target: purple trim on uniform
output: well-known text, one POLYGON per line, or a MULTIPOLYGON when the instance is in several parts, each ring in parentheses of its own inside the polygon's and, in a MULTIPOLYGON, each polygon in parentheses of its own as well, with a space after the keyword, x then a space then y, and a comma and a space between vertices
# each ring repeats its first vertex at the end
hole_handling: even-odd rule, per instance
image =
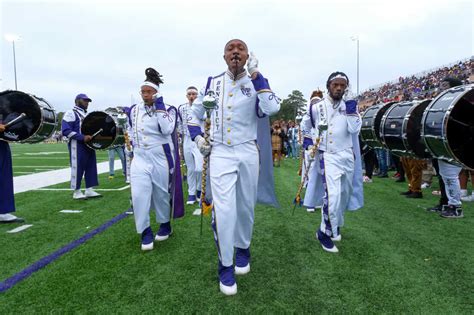
POLYGON ((198 126, 193 126, 188 124, 188 129, 190 133, 192 141, 193 140, 199 135, 203 136, 203 133, 200 127, 198 126))
POLYGON ((132 120, 131 115, 133 110, 136 105, 137 104, 133 104, 126 113, 128 117, 129 123, 129 124, 132 128, 132 120))
POLYGON ((251 80, 253 84, 256 91, 258 92, 258 91, 266 89, 266 90, 270 90, 270 86, 269 85, 268 80, 265 79, 261 73, 257 73, 257 74, 256 78, 251 80))
POLYGON ((176 137, 176 132, 173 132, 172 137, 175 149, 173 154, 169 144, 164 144, 163 147, 167 160, 169 168, 169 184, 168 189, 171 198, 170 202, 170 206, 172 213, 173 218, 179 218, 184 216, 184 203, 182 187, 182 182, 180 169, 179 165, 180 165, 179 155, 176 137), (179 167, 175 167, 176 164, 179 167))
POLYGON ((86 188, 94 187, 99 185, 98 180, 97 167, 96 154, 95 150, 91 149, 81 142, 77 141, 76 150, 77 156, 73 157, 71 149, 71 142, 68 143, 68 147, 70 159, 71 167, 72 165, 72 159, 75 158, 77 162, 76 174, 76 178, 75 189, 80 189, 83 176, 85 179, 86 188))
POLYGON ((305 136, 303 140, 303 148, 306 150, 309 146, 313 145, 313 140, 310 138, 305 136))
POLYGON ((355 115, 357 112, 357 101, 353 100, 347 100, 346 102, 345 100, 346 110, 346 114, 349 115, 355 115))
POLYGON ((213 77, 211 76, 209 76, 207 81, 205 91, 205 95, 206 95, 210 87, 213 77))
POLYGON ((257 193, 257 202, 263 204, 270 205, 278 208, 279 204, 275 192, 273 170, 274 170, 271 144, 270 123, 269 117, 268 116, 261 119, 257 119, 257 143, 259 150, 260 166, 259 171, 257 193))
POLYGON ((332 236, 332 228, 331 223, 329 217, 329 207, 328 205, 329 201, 327 184, 326 179, 325 168, 324 157, 324 153, 323 151, 319 151, 320 163, 321 177, 323 185, 324 191, 323 203, 322 212, 323 218, 325 225, 325 231, 321 231, 324 233, 329 236, 332 236))
POLYGON ((104 231, 116 223, 128 216, 126 213, 121 213, 109 221, 92 231, 64 246, 58 250, 47 256, 42 258, 16 274, 0 283, 0 293, 7 291, 9 289, 24 279, 30 276, 35 272, 41 269, 62 256, 68 252, 74 249, 88 240, 94 236, 104 231))
POLYGON ((155 100, 154 103, 155 109, 158 110, 166 111, 166 109, 165 105, 163 101, 163 97, 161 96, 155 100))
POLYGON ((256 105, 256 114, 258 118, 263 118, 267 116, 267 115, 260 110, 259 105, 259 100, 257 96, 256 105), (262 112, 261 114, 259 113, 262 112))
POLYGON ((310 104, 309 113, 310 117, 310 121, 313 128, 315 128, 315 124, 313 114, 312 108, 313 110, 313 104, 310 104))
POLYGON ((11 151, 8 142, 2 141, 0 139, 0 214, 10 213, 15 211, 14 192, 13 178, 12 163, 11 151))
POLYGON ((72 139, 77 140, 82 142, 84 141, 84 137, 81 133, 80 128, 80 123, 81 119, 79 115, 76 110, 72 110, 75 116, 75 120, 72 122, 68 122, 63 119, 61 125, 61 131, 62 135, 69 138, 70 141, 72 139), (74 132, 76 133, 73 136, 69 137, 69 135, 74 132))

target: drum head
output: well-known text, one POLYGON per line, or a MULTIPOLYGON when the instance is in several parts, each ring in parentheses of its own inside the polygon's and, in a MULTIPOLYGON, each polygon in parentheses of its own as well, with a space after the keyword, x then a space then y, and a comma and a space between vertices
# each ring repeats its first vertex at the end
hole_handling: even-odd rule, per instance
POLYGON ((97 134, 87 145, 92 148, 100 150, 105 149, 112 145, 116 137, 117 133, 117 129, 116 124, 113 118, 105 112, 97 111, 88 114, 84 119, 82 123, 81 130, 82 135, 93 135, 97 134))
POLYGON ((431 156, 428 151, 421 137, 421 123, 424 111, 427 107, 430 104, 431 100, 425 100, 412 107, 408 119, 406 119, 406 126, 404 126, 404 130, 406 143, 405 145, 416 157, 421 158, 430 158, 431 156))
POLYGON ((2 124, 6 124, 24 113, 26 114, 26 118, 22 119, 20 122, 16 123, 8 128, 1 137, 6 140, 11 141, 24 141, 34 134, 38 129, 41 123, 41 109, 33 97, 25 93, 18 91, 6 91, 1 93, 0 94, 0 121, 2 124))
POLYGON ((456 160, 465 166, 471 169, 474 169, 474 89, 471 89, 458 100, 455 105, 451 108, 447 122, 447 134, 448 144, 456 160))

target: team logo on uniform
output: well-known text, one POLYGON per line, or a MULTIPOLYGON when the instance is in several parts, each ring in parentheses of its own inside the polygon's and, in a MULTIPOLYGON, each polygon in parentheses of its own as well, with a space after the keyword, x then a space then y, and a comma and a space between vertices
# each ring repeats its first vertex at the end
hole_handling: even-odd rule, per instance
POLYGON ((251 88, 246 87, 243 85, 242 84, 241 89, 242 94, 248 97, 251 97, 252 96, 251 89, 251 88))

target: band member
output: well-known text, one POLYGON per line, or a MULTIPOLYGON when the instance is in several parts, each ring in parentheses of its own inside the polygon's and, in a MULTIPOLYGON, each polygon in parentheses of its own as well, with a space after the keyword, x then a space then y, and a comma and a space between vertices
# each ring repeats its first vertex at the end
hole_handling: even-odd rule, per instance
MULTIPOLYGON (((177 118, 177 111, 175 107, 164 104, 163 99, 159 92, 159 85, 163 83, 160 74, 152 68, 146 68, 146 80, 140 85, 143 102, 132 106, 128 114, 128 131, 133 147, 133 157, 131 165, 131 185, 132 199, 136 230, 141 236, 141 249, 145 251, 154 249, 154 241, 166 241, 172 233, 172 229, 170 221, 172 216, 177 217, 184 215, 180 172, 175 131, 177 118), (155 237, 150 224, 150 207, 155 209, 156 219, 160 226, 155 237)), ((131 154, 127 149, 127 154, 131 154)))
POLYGON ((186 96, 189 102, 179 106, 178 132, 180 133, 183 144, 183 153, 186 165, 188 189, 188 197, 187 204, 194 204, 201 196, 201 183, 203 159, 196 144, 191 139, 188 128, 188 121, 192 120, 191 115, 192 105, 198 95, 198 90, 192 86, 186 90, 186 96))
POLYGON ((124 152, 124 147, 123 145, 119 145, 112 148, 108 149, 109 169, 109 180, 113 180, 115 175, 115 171, 114 167, 115 161, 115 156, 118 155, 121 161, 123 174, 126 180, 128 171, 124 152))
POLYGON ((98 180, 96 156, 95 151, 85 145, 93 139, 92 135, 83 135, 81 132, 82 121, 86 115, 89 104, 92 100, 85 94, 78 94, 75 99, 75 105, 72 109, 65 112, 62 122, 62 135, 68 138, 68 148, 70 157, 71 173, 71 187, 74 191, 73 195, 73 199, 82 199, 100 197, 101 195, 94 191, 93 187, 99 185, 98 180), (84 195, 80 189, 83 175, 85 178, 86 189, 84 195))
MULTIPOLYGON (((302 120, 300 124, 301 136, 303 137, 302 146, 303 153, 302 157, 303 157, 301 177, 301 181, 304 181, 304 187, 308 188, 307 187, 310 177, 317 175, 317 172, 315 173, 312 171, 317 163, 314 162, 314 160, 310 162, 311 158, 310 159, 311 150, 309 150, 309 145, 313 143, 312 139, 316 138, 317 132, 314 127, 309 131, 303 132, 302 120), (307 167, 311 167, 309 171, 306 171, 307 167), (305 174, 307 175, 305 179, 305 174)), ((321 208, 322 204, 317 204, 315 199, 316 197, 314 189, 306 189, 303 205, 306 207, 308 213, 314 213, 316 207, 321 208)), ((307 106, 307 113, 312 106, 320 101, 323 97, 323 92, 319 90, 314 90, 311 95, 310 100, 307 106)), ((322 202, 322 195, 318 199, 322 202)))
MULTIPOLYGON (((15 210, 14 193, 13 179, 12 160, 10 148, 8 142, 4 141, 0 139, 0 209, 0 223, 15 223, 24 222, 23 218, 19 218, 12 214, 15 210)), ((0 135, 6 130, 5 124, 0 124, 0 135)))
POLYGON ((272 147, 273 162, 273 166, 280 167, 281 155, 282 155, 283 143, 285 136, 285 135, 281 128, 280 123, 278 120, 273 122, 271 133, 272 147))
POLYGON ((263 117, 278 112, 280 105, 280 100, 271 90, 267 81, 258 70, 258 62, 254 55, 249 56, 246 43, 238 39, 232 39, 225 45, 223 57, 228 67, 225 72, 215 77, 209 77, 206 88, 193 105, 192 120, 188 125, 192 139, 196 142, 201 153, 205 156, 210 155, 210 185, 214 204, 212 225, 214 230, 219 259, 218 268, 221 292, 227 295, 237 294, 237 286, 234 274, 247 274, 250 270, 250 247, 254 218, 254 209, 256 202, 268 197, 266 201, 275 203, 272 176, 270 129, 268 117, 263 117), (198 119, 204 115, 203 99, 210 91, 214 92, 215 100, 218 110, 213 110, 211 118, 211 145, 203 138, 198 119), (259 152, 257 140, 261 150, 262 165, 259 171, 259 152), (244 67, 246 62, 250 77, 244 67), (234 249, 235 251, 235 269, 234 266, 234 249))
MULTIPOLYGON (((311 176, 307 191, 316 190, 312 194, 318 195, 317 189, 323 189, 323 195, 321 224, 316 234, 324 250, 332 253, 339 252, 333 241, 341 241, 340 227, 344 225, 344 211, 349 210, 355 210, 361 207, 363 203, 361 162, 358 138, 358 133, 361 127, 361 119, 358 113, 356 101, 350 100, 344 101, 343 97, 349 84, 349 78, 342 72, 334 72, 328 77, 327 86, 329 95, 310 107, 302 122, 303 134, 309 135, 312 128, 316 128, 319 140, 313 145, 319 145, 315 162, 319 173, 311 176)), ((304 146, 312 150, 312 141, 305 139, 304 146)))
MULTIPOLYGON (((444 218, 463 218, 463 213, 461 199, 461 188, 459 180, 459 175, 462 169, 461 166, 449 163, 443 159, 438 159, 439 173, 443 181, 447 200, 448 198, 447 205, 442 205, 442 208, 440 216, 444 218)), ((441 81, 440 86, 441 91, 457 86, 462 85, 461 81, 455 78, 447 77, 441 81)))

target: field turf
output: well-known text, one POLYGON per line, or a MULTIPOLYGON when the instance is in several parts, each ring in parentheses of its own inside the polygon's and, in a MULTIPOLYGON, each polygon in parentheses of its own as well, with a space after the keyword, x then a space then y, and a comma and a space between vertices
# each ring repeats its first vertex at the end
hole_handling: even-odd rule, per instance
MULTIPOLYGON (((375 179, 373 183, 365 184, 365 207, 359 211, 347 213, 338 254, 330 254, 323 251, 313 235, 320 221, 320 213, 308 213, 301 207, 292 215, 292 201, 298 185, 296 160, 285 160, 280 168, 275 168, 276 189, 282 208, 278 209, 258 205, 256 209, 252 253, 251 273, 237 277, 238 295, 226 298, 218 291, 217 256, 210 224, 210 218, 206 217, 202 237, 199 218, 191 215, 196 206, 188 206, 185 217, 173 222, 174 233, 169 240, 155 244, 154 251, 145 253, 140 250, 140 237, 135 231, 133 217, 129 216, 0 295, 0 314, 27 313, 321 313, 377 313, 474 314, 474 204, 464 204, 465 218, 457 220, 440 218, 437 214, 427 212, 424 208, 436 204, 438 198, 431 194, 431 189, 424 190, 424 199, 408 199, 398 194, 406 189, 406 183, 395 183, 391 178, 375 179)), ((75 202, 70 191, 30 191, 15 195, 18 215, 25 218, 32 227, 20 233, 12 234, 5 233, 21 224, 0 225, 0 282, 123 212, 128 208, 130 192, 126 190, 102 191, 103 198, 75 202), (62 214, 61 209, 82 210, 80 214, 62 214)), ((101 188, 118 188, 126 186, 122 174, 109 181, 104 173, 99 178, 101 188)), ((61 159, 37 159, 39 167, 67 166, 67 155, 59 155, 61 159)), ((27 150, 18 145, 12 148, 14 154, 34 151, 29 144, 27 150)), ((15 171, 27 161, 14 156, 15 171)), ((65 145, 61 148, 51 145, 49 151, 62 151, 65 145)), ((54 187, 67 188, 68 182, 54 187)), ((158 225, 153 223, 155 233, 158 225)))

